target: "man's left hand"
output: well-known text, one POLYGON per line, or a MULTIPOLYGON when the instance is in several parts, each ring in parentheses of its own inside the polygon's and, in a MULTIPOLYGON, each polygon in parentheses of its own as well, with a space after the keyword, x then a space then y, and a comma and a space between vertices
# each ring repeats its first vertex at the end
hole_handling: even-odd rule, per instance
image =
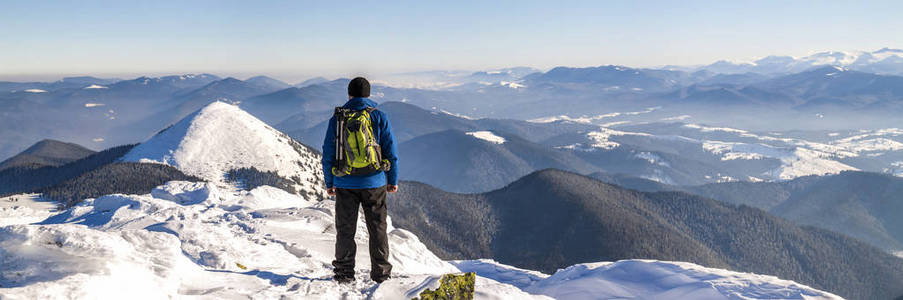
POLYGON ((387 192, 390 193, 396 193, 398 190, 398 186, 396 185, 387 185, 387 192))

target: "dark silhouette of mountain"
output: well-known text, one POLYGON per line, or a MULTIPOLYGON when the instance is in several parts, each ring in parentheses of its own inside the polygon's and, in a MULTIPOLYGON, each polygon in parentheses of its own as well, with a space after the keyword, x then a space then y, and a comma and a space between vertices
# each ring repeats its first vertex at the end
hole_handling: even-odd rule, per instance
POLYGON ((903 179, 885 174, 849 171, 829 176, 807 176, 784 182, 762 182, 758 183, 742 182, 712 184, 685 188, 690 192, 730 203, 746 205, 757 207, 800 224, 822 228, 845 234, 886 250, 893 251, 903 251, 903 220, 899 217, 903 212, 903 179))
MULTIPOLYGON (((198 178, 186 175, 177 169, 167 165, 146 163, 121 163, 116 161, 136 145, 124 145, 100 151, 62 165, 37 167, 31 166, 13 166, 0 171, 0 196, 24 193, 41 193, 44 198, 59 202, 61 207, 70 207, 85 199, 114 193, 137 194, 147 194, 155 187, 172 180, 203 181, 198 178)), ((55 145, 56 141, 37 143, 37 153, 53 153, 59 146, 55 145)), ((64 147, 73 147, 64 143, 64 147)))
POLYGON ((17 155, 10 158, 0 163, 0 171, 12 167, 27 167, 36 168, 46 166, 59 166, 85 157, 94 153, 94 151, 73 143, 67 143, 49 139, 45 139, 33 145, 17 155))
POLYGON ((515 135, 496 132, 488 133, 504 139, 503 143, 488 141, 465 132, 456 130, 448 130, 417 137, 399 145, 399 155, 404 158, 404 163, 407 167, 400 175, 402 179, 422 181, 448 191, 464 193, 483 192, 499 188, 525 175, 537 170, 548 168, 555 168, 584 173, 589 173, 599 170, 569 152, 530 142, 515 135))
POLYGON ((105 165, 54 185, 36 190, 35 192, 41 193, 43 198, 59 202, 62 207, 69 208, 88 198, 93 198, 113 194, 148 194, 156 187, 164 184, 169 181, 177 180, 190 181, 203 181, 199 178, 186 175, 177 169, 167 165, 151 163, 118 162, 105 165))
POLYGON ((282 81, 266 76, 261 75, 246 79, 245 82, 252 84, 267 92, 271 92, 288 88, 292 87, 291 85, 282 81))
POLYGON ((58 166, 45 166, 37 168, 30 166, 16 166, 0 170, 0 195, 5 195, 34 192, 39 189, 55 185, 106 165, 112 163, 131 149, 135 145, 125 145, 108 149, 92 154, 80 159, 58 166))
POLYGON ((903 251, 903 225, 896 216, 903 214, 903 179, 886 174, 852 171, 848 171, 836 175, 800 177, 790 181, 774 182, 735 182, 715 183, 696 186, 674 186, 618 174, 595 173, 590 176, 605 182, 640 191, 681 191, 695 194, 732 204, 752 206, 782 217, 801 225, 818 227, 847 235, 888 251, 903 251))
POLYGON ((543 170, 528 175, 499 190, 480 194, 457 194, 442 192, 423 184, 404 182, 398 194, 390 196, 390 213, 396 226, 410 230, 419 236, 430 249, 444 258, 465 259, 492 258, 506 264, 548 272, 576 263, 634 258, 685 261, 711 267, 773 275, 834 293, 849 299, 887 299, 903 294, 903 260, 866 244, 839 234, 811 227, 801 227, 756 208, 734 205, 681 192, 661 192, 651 193, 629 190, 576 174, 555 170, 543 170))

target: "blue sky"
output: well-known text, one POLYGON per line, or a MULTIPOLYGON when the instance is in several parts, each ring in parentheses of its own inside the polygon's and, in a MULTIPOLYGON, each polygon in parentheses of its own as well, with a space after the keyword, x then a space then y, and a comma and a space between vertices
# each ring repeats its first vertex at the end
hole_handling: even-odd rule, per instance
POLYGON ((354 73, 373 74, 438 69, 483 69, 522 65, 546 68, 557 66, 589 66, 615 64, 640 67, 673 64, 703 64, 722 59, 747 60, 772 54, 800 56, 823 50, 876 50, 883 47, 903 48, 902 1, 579 1, 369 1, 136 1, 2 1, 0 11, 0 79, 33 78, 80 74, 128 76, 147 74, 206 72, 240 77, 260 73, 291 81, 317 75, 338 76, 354 73))

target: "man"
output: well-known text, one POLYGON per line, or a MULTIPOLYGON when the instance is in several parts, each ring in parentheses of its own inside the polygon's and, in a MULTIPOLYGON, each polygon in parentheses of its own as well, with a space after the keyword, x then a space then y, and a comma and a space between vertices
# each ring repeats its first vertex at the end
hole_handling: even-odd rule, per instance
MULTIPOLYGON (((376 109, 377 103, 367 98, 370 94, 370 84, 365 78, 356 77, 348 85, 349 100, 341 107, 351 112, 368 112, 372 136, 379 148, 380 161, 386 162, 387 166, 369 174, 342 173, 344 164, 339 166, 346 158, 337 158, 336 149, 337 145, 336 137, 337 119, 335 115, 330 119, 323 146, 322 162, 328 195, 336 195, 335 214, 336 238, 335 259, 332 263, 334 267, 334 278, 337 282, 346 283, 354 281, 356 245, 354 238, 357 225, 358 208, 362 206, 369 235, 369 251, 371 259, 371 279, 379 284, 390 277, 392 266, 388 261, 389 255, 386 220, 387 216, 386 199, 387 193, 395 193, 398 189, 397 149, 389 121, 386 114, 376 109)), ((347 135, 344 131, 339 133, 343 136, 347 135)), ((339 156, 348 152, 342 151, 339 156)))

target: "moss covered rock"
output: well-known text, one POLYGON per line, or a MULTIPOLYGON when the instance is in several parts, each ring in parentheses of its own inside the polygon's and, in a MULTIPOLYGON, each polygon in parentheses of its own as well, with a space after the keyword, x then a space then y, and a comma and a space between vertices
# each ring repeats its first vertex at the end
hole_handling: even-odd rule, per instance
POLYGON ((475 284, 475 273, 470 272, 458 275, 454 274, 445 274, 440 280, 440 286, 435 290, 427 289, 421 292, 419 298, 415 297, 414 300, 470 300, 474 298, 475 284))

